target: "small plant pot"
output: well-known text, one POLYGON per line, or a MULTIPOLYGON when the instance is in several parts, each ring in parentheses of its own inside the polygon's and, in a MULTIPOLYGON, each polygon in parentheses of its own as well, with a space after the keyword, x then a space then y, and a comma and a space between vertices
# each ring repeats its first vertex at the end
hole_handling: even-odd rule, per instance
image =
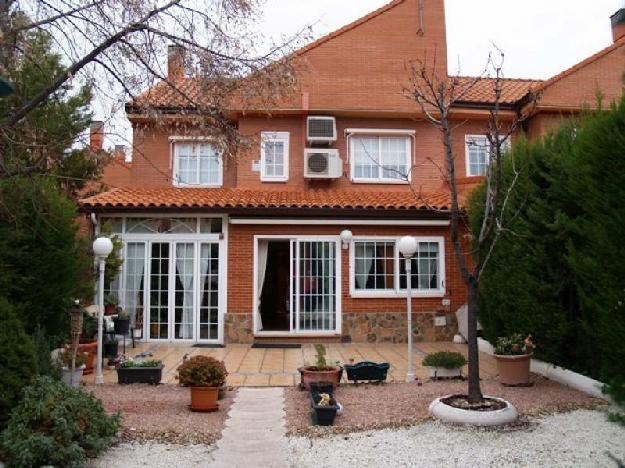
POLYGON ((122 319, 116 318, 118 319, 114 319, 114 328, 115 334, 120 335, 127 335, 129 331, 130 319, 122 319))
POLYGON ((138 328, 134 329, 133 330, 133 337, 136 339, 141 339, 142 337, 143 332, 142 329, 138 328))
POLYGON ((190 409, 193 411, 202 412, 210 412, 217 411, 219 407, 217 401, 218 399, 219 387, 190 387, 191 401, 190 409))
MULTIPOLYGON (((85 367, 83 373, 84 375, 88 375, 93 373, 96 354, 97 354, 97 341, 89 341, 91 342, 79 343, 77 349, 77 353, 85 353, 86 360, 85 367)), ((71 346, 68 346, 68 349, 71 349, 71 346)))
POLYGON ((116 306, 115 304, 111 304, 109 305, 105 305, 104 314, 108 316, 113 315, 115 314, 116 310, 116 306))
POLYGON ((120 367, 116 368, 118 379, 118 384, 134 384, 139 383, 156 385, 161 382, 162 376, 163 365, 156 367, 128 367, 124 368, 120 367))
POLYGON ((340 408, 334 396, 332 383, 315 383, 311 383, 310 394, 312 420, 313 424, 323 426, 328 426, 332 425, 340 408), (326 406, 322 406, 318 404, 321 399, 321 394, 325 394, 323 393, 330 395, 330 404, 326 406))
POLYGON ((530 384, 530 365, 532 354, 527 354, 523 355, 494 355, 497 363, 500 384, 507 386, 525 386, 530 384))
POLYGON ((62 367, 62 381, 68 385, 74 388, 78 388, 81 383, 84 369, 84 365, 77 368, 72 372, 70 368, 62 367))
POLYGON ((458 378, 462 376, 462 368, 454 368, 450 369, 442 367, 438 367, 426 366, 429 372, 430 378, 434 380, 444 378, 458 378))
POLYGON ((103 345, 103 353, 105 356, 114 358, 118 355, 119 343, 116 341, 112 342, 105 342, 103 345))
POLYGON ((373 362, 365 361, 355 364, 345 364, 345 370, 347 375, 347 379, 356 383, 359 381, 371 381, 384 382, 387 377, 387 373, 390 366, 388 363, 382 363, 378 364, 373 362))
POLYGON ((300 367, 299 370, 301 377, 300 387, 309 391, 311 383, 324 382, 332 383, 333 389, 339 386, 343 371, 343 367, 333 367, 327 370, 320 371, 312 369, 308 367, 300 367))

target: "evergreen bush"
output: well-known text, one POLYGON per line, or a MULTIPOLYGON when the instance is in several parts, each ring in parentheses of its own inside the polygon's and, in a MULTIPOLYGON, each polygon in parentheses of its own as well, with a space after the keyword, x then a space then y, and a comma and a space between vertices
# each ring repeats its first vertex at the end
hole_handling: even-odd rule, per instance
MULTIPOLYGON (((479 317, 486 338, 494 343, 498 337, 514 334, 532 335, 537 346, 536 357, 608 382, 625 378, 625 349, 622 345, 625 328, 623 279, 625 275, 625 250, 622 245, 625 231, 625 99, 606 110, 584 115, 578 120, 565 123, 561 128, 539 141, 517 143, 505 162, 505 178, 509 181, 516 177, 517 182, 507 205, 507 229, 502 233, 481 280, 479 296, 479 317)), ((476 230, 482 213, 479 201, 483 195, 483 187, 474 193, 470 209, 471 224, 476 230)))
POLYGON ((37 366, 34 347, 31 339, 26 333, 15 309, 5 298, 0 297, 0 429, 4 427, 12 410, 17 404, 20 398, 22 390, 36 374, 37 366))
POLYGON ((38 377, 33 384, 25 389, 23 398, 12 414, 9 425, 0 438, 0 451, 8 467, 30 467, 46 465, 65 467, 81 467, 86 465, 87 458, 96 456, 109 445, 118 432, 120 415, 108 416, 99 400, 82 390, 72 388, 48 377, 38 377))

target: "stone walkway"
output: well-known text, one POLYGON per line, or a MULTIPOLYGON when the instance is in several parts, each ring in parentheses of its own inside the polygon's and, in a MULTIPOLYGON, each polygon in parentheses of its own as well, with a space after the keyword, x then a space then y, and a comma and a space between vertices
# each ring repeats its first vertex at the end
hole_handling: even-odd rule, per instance
POLYGON ((252 466, 261 466, 265 468, 287 468, 284 411, 284 397, 282 388, 239 388, 230 411, 221 438, 217 443, 217 448, 211 455, 213 459, 209 466, 216 468, 248 468, 252 466))
MULTIPOLYGON (((313 344, 304 344, 300 349, 260 349, 241 344, 229 344, 223 348, 200 348, 189 345, 162 343, 139 343, 136 348, 127 347, 127 355, 131 357, 142 352, 150 352, 153 358, 162 360, 165 367, 163 371, 163 383, 176 383, 176 370, 184 356, 207 355, 224 361, 228 372, 228 384, 232 386, 261 387, 277 387, 292 386, 299 382, 297 367, 314 362, 315 352, 313 344)), ((345 363, 364 361, 387 362, 391 365, 388 377, 389 382, 404 382, 407 366, 407 344, 330 343, 326 345, 328 362, 338 361, 345 363)), ((415 373, 420 380, 428 379, 428 370, 420 364, 427 353, 438 351, 457 351, 467 355, 467 345, 445 342, 415 342, 414 352, 415 373)), ((485 354, 480 354, 480 373, 482 378, 492 378, 497 375, 496 364, 493 357, 485 354)), ((114 370, 106 370, 104 374, 105 382, 116 383, 117 377, 114 370)), ((93 383, 93 374, 83 377, 86 383, 93 383)))

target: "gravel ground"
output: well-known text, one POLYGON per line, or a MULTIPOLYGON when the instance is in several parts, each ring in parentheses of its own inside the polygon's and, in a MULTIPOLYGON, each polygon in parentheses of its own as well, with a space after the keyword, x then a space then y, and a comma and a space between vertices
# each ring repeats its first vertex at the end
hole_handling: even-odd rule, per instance
POLYGON ((219 401, 220 410, 212 413, 200 413, 189 411, 188 406, 190 402, 189 389, 173 385, 160 385, 156 386, 139 384, 129 385, 108 384, 95 387, 86 387, 102 400, 105 409, 112 413, 120 410, 123 415, 121 437, 123 441, 154 441, 183 444, 212 444, 220 437, 235 391, 227 391, 225 398, 219 401))
POLYGON ((211 459, 211 453, 216 447, 207 445, 179 445, 149 442, 147 443, 132 442, 121 444, 109 450, 101 457, 91 462, 89 466, 95 468, 143 468, 147 467, 154 468, 168 468, 172 467, 181 468, 207 466, 211 459))
MULTIPOLYGON (((285 389, 285 405, 287 430, 290 435, 308 435, 351 432, 372 429, 408 426, 429 418, 428 407, 432 400, 442 395, 466 392, 466 382, 458 381, 441 381, 437 382, 427 382, 422 385, 401 383, 378 385, 342 385, 336 392, 337 400, 344 405, 344 414, 336 418, 334 427, 311 427, 310 422, 310 414, 308 393, 295 388, 285 389)), ((573 409, 594 407, 602 402, 583 393, 541 377, 535 376, 533 387, 504 387, 494 380, 486 380, 481 383, 484 394, 502 397, 511 402, 520 414, 527 416, 573 409)))
POLYGON ((296 467, 397 466, 452 467, 513 467, 524 466, 559 467, 606 467, 617 468, 619 459, 625 464, 625 429, 607 421, 605 411, 576 410, 571 412, 530 419, 530 423, 514 430, 491 430, 447 426, 438 422, 428 422, 409 428, 362 432, 348 435, 335 435, 323 438, 291 437, 288 442, 290 465, 296 467))

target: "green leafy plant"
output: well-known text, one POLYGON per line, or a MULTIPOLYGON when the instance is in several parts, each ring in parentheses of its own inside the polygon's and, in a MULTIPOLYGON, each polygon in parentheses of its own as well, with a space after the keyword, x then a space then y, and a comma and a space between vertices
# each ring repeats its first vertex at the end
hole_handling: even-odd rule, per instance
POLYGON ((609 412, 608 417, 610 421, 615 422, 621 425, 625 426, 625 381, 615 381, 610 384, 605 386, 603 390, 605 394, 609 395, 619 409, 619 411, 613 411, 609 412))
POLYGON ((448 369, 454 369, 461 368, 467 364, 466 358, 461 354, 457 352, 440 351, 426 355, 426 356, 423 360, 423 365, 430 367, 438 367, 448 369))
MULTIPOLYGON (((72 353, 66 350, 59 353, 58 357, 58 361, 61 366, 65 368, 70 369, 72 360, 72 353)), ((86 363, 87 357, 85 353, 76 353, 75 364, 76 368, 80 367, 86 363)))
POLYGON ((121 362, 119 366, 121 368, 131 368, 135 367, 144 368, 156 368, 162 366, 162 361, 158 360, 151 360, 137 361, 130 359, 121 362))
POLYGON ((117 307, 116 312, 117 316, 116 319, 119 320, 128 320, 129 318, 129 313, 126 311, 121 307, 117 307))
POLYGON ((110 416, 105 411, 100 401, 92 395, 81 390, 72 388, 48 377, 38 377, 30 386, 25 389, 23 398, 12 413, 8 426, 0 438, 0 451, 7 466, 23 468, 47 465, 67 467, 78 467, 85 466, 87 458, 96 456, 109 445, 117 433, 120 422, 119 414, 110 416))
POLYGON ((117 306, 118 302, 118 301, 114 294, 110 294, 109 292, 104 298, 104 305, 107 306, 117 306))
POLYGON ((5 299, 0 297, 0 421, 0 428, 4 427, 11 411, 19 401, 22 389, 27 385, 36 374, 37 368, 35 352, 31 338, 27 335, 19 318, 19 311, 5 299))
POLYGON ((220 387, 225 383, 228 373, 223 362, 208 356, 197 355, 185 360, 178 368, 178 378, 180 385, 194 387, 220 387))
POLYGON ((89 342, 94 340, 97 334, 97 319, 89 314, 84 314, 83 318, 82 327, 82 332, 80 338, 80 342, 89 342))
POLYGON ((533 345, 531 335, 525 338, 520 334, 516 333, 507 337, 499 337, 496 342, 495 351, 495 355, 524 355, 531 354, 535 346, 533 345))

